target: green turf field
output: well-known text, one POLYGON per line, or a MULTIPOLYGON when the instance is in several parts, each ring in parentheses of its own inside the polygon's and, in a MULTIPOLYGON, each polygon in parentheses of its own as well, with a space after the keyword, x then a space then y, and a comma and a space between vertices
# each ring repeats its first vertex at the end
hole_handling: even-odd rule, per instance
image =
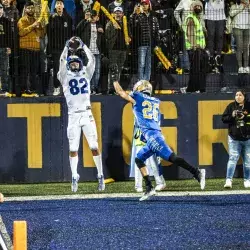
MULTIPOLYGON (((67 195, 72 194, 71 189, 71 185, 68 181, 68 183, 55 183, 33 184, 0 184, 0 192, 6 196, 4 197, 25 196, 29 196, 52 195, 67 195)), ((179 191, 201 191, 198 182, 192 179, 188 180, 166 180, 167 187, 164 191, 174 192, 179 191)), ((106 184, 106 189, 104 193, 131 193, 135 192, 134 187, 134 181, 127 181, 125 182, 115 182, 106 184)), ((223 188, 224 183, 226 179, 207 179, 205 191, 223 191, 228 189, 223 188)), ((97 190, 97 182, 85 182, 79 184, 78 192, 75 194, 92 194, 99 193, 97 190)), ((233 184, 233 188, 229 190, 246 190, 243 185, 243 179, 239 178, 240 179, 234 179, 233 184)))

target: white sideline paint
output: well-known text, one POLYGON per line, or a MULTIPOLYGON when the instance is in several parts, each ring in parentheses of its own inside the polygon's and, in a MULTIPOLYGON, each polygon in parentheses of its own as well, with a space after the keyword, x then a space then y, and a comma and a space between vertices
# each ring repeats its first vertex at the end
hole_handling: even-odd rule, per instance
MULTIPOLYGON (((90 194, 82 195, 84 194, 76 195, 65 195, 37 196, 33 196, 11 197, 5 197, 5 202, 19 201, 48 200, 62 200, 83 199, 92 199, 113 198, 122 198, 141 197, 141 193, 117 193, 107 194, 103 193, 105 194, 90 194)), ((206 191, 184 192, 157 192, 157 196, 161 197, 182 196, 200 196, 225 195, 229 195, 246 194, 250 194, 250 190, 228 190, 226 191, 206 191)))
POLYGON ((1 215, 0 216, 0 246, 1 246, 3 250, 9 250, 13 249, 12 242, 10 237, 7 231, 4 223, 3 222, 1 215))

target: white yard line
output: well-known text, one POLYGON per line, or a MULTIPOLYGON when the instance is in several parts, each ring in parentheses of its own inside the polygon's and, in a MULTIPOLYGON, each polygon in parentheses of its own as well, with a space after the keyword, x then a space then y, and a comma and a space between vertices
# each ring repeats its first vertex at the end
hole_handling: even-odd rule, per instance
POLYGON ((4 223, 0 214, 0 234, 1 232, 0 237, 0 245, 3 249, 4 250, 12 250, 13 248, 11 239, 7 231, 4 223), (2 234, 2 238, 1 236, 2 234))
MULTIPOLYGON (((113 198, 121 198, 140 197, 143 195, 140 193, 121 193, 103 194, 99 193, 101 194, 90 194, 82 195, 84 194, 78 195, 59 195, 37 196, 32 196, 10 197, 5 197, 5 201, 7 202, 16 201, 23 201, 44 200, 58 200, 87 199, 92 199, 113 198)), ((157 196, 161 197, 178 196, 200 196, 225 195, 229 195, 246 194, 250 195, 250 190, 228 190, 226 191, 209 191, 181 192, 157 192, 157 196)))

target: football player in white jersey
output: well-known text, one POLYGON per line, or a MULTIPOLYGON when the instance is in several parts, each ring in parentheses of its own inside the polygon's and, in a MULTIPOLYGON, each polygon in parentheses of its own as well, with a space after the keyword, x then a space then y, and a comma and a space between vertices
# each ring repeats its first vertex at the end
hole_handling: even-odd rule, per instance
POLYGON ((92 152, 94 161, 97 168, 98 186, 98 191, 103 191, 105 188, 102 163, 102 159, 100 151, 98 147, 97 133, 95 121, 91 111, 90 94, 90 82, 94 72, 95 66, 95 58, 87 46, 82 42, 80 38, 74 37, 67 42, 61 55, 60 60, 59 73, 58 71, 57 78, 62 84, 64 96, 65 96, 68 108, 68 121, 67 134, 69 142, 69 157, 72 176, 72 191, 76 192, 78 188, 79 174, 77 173, 78 157, 78 153, 81 131, 82 130, 87 140, 89 146, 92 152), (83 50, 87 56, 88 62, 86 66, 84 66, 81 58, 73 53, 74 49, 69 44, 77 44, 77 50, 83 50), (74 54, 69 56, 69 53, 74 54))

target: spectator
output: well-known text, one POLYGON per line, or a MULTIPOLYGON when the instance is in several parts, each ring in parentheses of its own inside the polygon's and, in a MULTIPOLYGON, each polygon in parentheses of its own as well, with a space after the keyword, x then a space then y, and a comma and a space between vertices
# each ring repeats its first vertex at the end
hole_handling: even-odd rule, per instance
POLYGON ((141 0, 142 9, 143 13, 138 13, 140 14, 134 13, 131 17, 131 30, 133 30, 135 37, 132 38, 138 47, 138 80, 150 80, 151 72, 151 59, 152 47, 154 47, 158 44, 160 40, 159 35, 159 24, 157 18, 153 16, 152 12, 151 4, 149 0, 141 0))
POLYGON ((82 7, 82 11, 84 12, 88 9, 92 9, 93 5, 93 2, 95 1, 91 0, 76 0, 75 3, 76 1, 76 5, 80 5, 82 7))
POLYGON ((76 23, 75 21, 76 26, 83 20, 85 12, 88 10, 91 10, 93 7, 93 0, 75 0, 76 12, 76 23))
POLYGON ((95 57, 95 70, 93 76, 91 80, 91 93, 94 94, 99 94, 99 84, 101 65, 101 55, 103 43, 103 37, 104 31, 102 27, 98 22, 99 18, 97 13, 94 9, 90 13, 90 18, 88 15, 88 10, 85 14, 86 19, 82 20, 79 24, 76 29, 76 33, 87 46, 94 55, 95 57))
POLYGON ((82 21, 84 17, 84 12, 85 14, 86 10, 91 10, 93 7, 93 0, 75 0, 76 12, 76 20, 75 25, 76 23, 75 27, 76 26, 82 21))
POLYGON ((14 58, 17 58, 18 56, 19 38, 17 30, 17 23, 20 17, 19 12, 14 3, 12 0, 2 0, 2 4, 4 8, 4 16, 8 18, 11 22, 12 34, 13 39, 11 51, 13 52, 9 55, 9 91, 11 95, 13 94, 14 90, 14 85, 15 80, 14 73, 14 58))
POLYGON ((41 93, 41 86, 39 86, 39 82, 36 78, 40 71, 40 60, 39 62, 40 54, 40 39, 44 34, 44 30, 41 26, 41 23, 35 19, 34 14, 34 2, 27 2, 25 5, 24 16, 19 19, 18 24, 19 33, 20 39, 20 46, 19 57, 20 61, 19 63, 20 85, 16 86, 16 95, 21 97, 21 93, 29 96, 34 94, 31 92, 35 92, 34 95, 37 96, 41 93), (30 90, 27 85, 28 75, 30 80, 30 90))
POLYGON ((19 18, 19 14, 18 10, 15 5, 11 4, 12 0, 2 0, 2 4, 4 9, 4 13, 5 17, 9 18, 13 23, 14 19, 16 22, 19 18))
MULTIPOLYGON (((181 41, 180 56, 180 67, 185 70, 184 71, 188 72, 190 69, 190 63, 188 54, 187 50, 185 46, 185 35, 182 31, 186 29, 185 24, 186 17, 191 13, 190 8, 191 10, 191 4, 195 1, 193 0, 181 0, 175 9, 174 14, 176 20, 180 28, 180 32, 179 33, 181 41)), ((201 13, 200 14, 200 20, 205 31, 205 25, 203 16, 203 12, 201 13)))
POLYGON ((1 81, 0 94, 2 94, 6 95, 9 90, 9 76, 8 72, 9 62, 9 55, 11 52, 12 42, 13 36, 12 38, 11 22, 8 18, 4 16, 3 4, 0 4, 0 61, 1 59, 0 68, 0 73, 1 81))
POLYGON ((222 116, 223 123, 228 124, 228 139, 229 159, 227 165, 227 170, 225 188, 232 188, 232 181, 237 163, 240 156, 242 156, 243 161, 244 179, 244 188, 250 188, 250 133, 249 126, 247 122, 249 123, 247 116, 250 112, 250 104, 247 99, 245 91, 241 90, 237 90, 235 96, 235 101, 229 104, 226 108, 222 116))
MULTIPOLYGON (((75 0, 63 0, 64 5, 64 9, 67 13, 72 19, 74 21, 75 21, 76 13, 76 9, 75 0)), ((51 13, 55 13, 56 4, 57 0, 53 0, 51 6, 51 13)))
POLYGON ((205 16, 207 28, 207 48, 210 54, 210 58, 209 60, 212 67, 212 69, 215 73, 219 73, 222 63, 221 58, 221 54, 223 46, 223 40, 225 25, 226 16, 225 15, 225 4, 224 0, 209 0, 206 2, 205 9, 205 16))
POLYGON ((250 11, 249 2, 245 0, 241 0, 240 4, 235 4, 231 6, 230 12, 229 14, 232 19, 232 23, 231 23, 233 30, 233 34, 236 41, 237 51, 236 50, 236 55, 238 63, 239 68, 238 73, 250 73, 249 62, 249 54, 250 32, 250 11), (242 53, 243 55, 243 60, 242 57, 242 53))
POLYGON ((55 4, 55 13, 50 16, 49 18, 49 22, 47 26, 48 43, 47 48, 47 53, 51 60, 52 60, 53 68, 53 78, 54 90, 53 95, 56 96, 60 94, 60 83, 57 78, 57 73, 59 69, 59 60, 66 41, 72 37, 73 29, 73 23, 72 19, 67 13, 64 9, 64 5, 63 0, 57 0, 55 4))
MULTIPOLYGON (((123 19, 123 9, 120 7, 116 7, 114 10, 114 17, 121 29, 110 21, 107 23, 105 32, 106 42, 108 50, 110 67, 111 69, 115 64, 116 66, 117 64, 119 77, 118 78, 120 82, 120 77, 124 63, 126 59, 126 53, 127 47, 124 34, 123 19)), ((113 88, 113 84, 111 81, 111 73, 109 70, 108 90, 108 94, 113 94, 114 92, 113 88)))
MULTIPOLYGON (((46 95, 46 94, 48 87, 49 77, 49 73, 47 69, 48 62, 46 53, 47 41, 47 37, 45 31, 42 38, 41 36, 40 39, 40 66, 41 80, 43 88, 42 95, 46 95)), ((39 20, 43 29, 46 29, 46 25, 48 24, 49 12, 48 4, 46 1, 40 0, 33 0, 33 1, 35 5, 35 15, 34 13, 35 18, 39 20)))
POLYGON ((178 24, 180 28, 180 38, 182 42, 181 43, 182 45, 180 49, 180 67, 184 70, 189 72, 190 66, 188 54, 188 53, 185 46, 185 40, 183 31, 186 17, 190 14, 190 7, 193 0, 181 0, 177 6, 174 12, 174 15, 178 24))
POLYGON ((115 8, 117 7, 121 7, 124 11, 123 11, 126 15, 127 13, 127 9, 123 0, 116 0, 112 2, 108 5, 108 11, 111 13, 113 13, 115 8))
POLYGON ((203 4, 199 1, 194 1, 191 5, 191 9, 192 13, 187 16, 184 26, 185 28, 184 33, 185 31, 185 39, 186 43, 185 45, 189 55, 190 63, 190 75, 187 89, 185 90, 188 92, 205 92, 206 84, 207 58, 207 54, 205 50, 206 43, 205 42, 205 35, 203 29, 200 13, 201 13, 203 9, 203 4))

